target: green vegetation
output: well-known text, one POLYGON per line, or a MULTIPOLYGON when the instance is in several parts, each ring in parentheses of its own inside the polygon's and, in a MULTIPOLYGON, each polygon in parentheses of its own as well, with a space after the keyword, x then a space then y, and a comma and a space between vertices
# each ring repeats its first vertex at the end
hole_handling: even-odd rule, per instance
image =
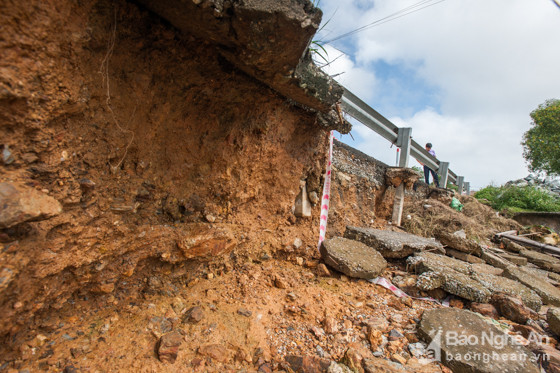
POLYGON ((450 182, 448 182, 446 188, 451 190, 458 191, 458 186, 455 185, 450 182))
POLYGON ((512 212, 529 211, 538 211, 547 212, 560 211, 560 198, 556 197, 545 191, 539 189, 533 186, 512 186, 504 187, 488 186, 476 193, 475 197, 482 202, 484 202, 493 208, 499 211, 508 210, 512 212))
POLYGON ((554 99, 546 101, 530 114, 532 121, 532 127, 524 134, 522 143, 523 147, 523 156, 529 164, 530 171, 543 171, 549 174, 560 174, 560 100, 554 99))

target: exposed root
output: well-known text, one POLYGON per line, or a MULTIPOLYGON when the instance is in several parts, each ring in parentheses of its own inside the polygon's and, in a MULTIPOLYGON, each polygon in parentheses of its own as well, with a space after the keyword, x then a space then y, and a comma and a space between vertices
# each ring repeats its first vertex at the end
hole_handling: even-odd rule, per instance
MULTIPOLYGON (((111 167, 111 172, 114 173, 120 168, 134 139, 135 135, 133 131, 122 127, 117 119, 111 104, 110 82, 109 73, 109 62, 114 50, 116 40, 117 18, 117 13, 115 8, 114 20, 110 37, 107 46, 107 52, 101 64, 99 72, 102 76, 102 81, 106 88, 106 97, 105 104, 111 115, 112 120, 119 130, 124 133, 129 133, 131 136, 124 153, 117 165, 111 165, 110 161, 109 164, 111 167)), ((128 126, 134 117, 137 105, 136 105, 127 125, 128 126)))

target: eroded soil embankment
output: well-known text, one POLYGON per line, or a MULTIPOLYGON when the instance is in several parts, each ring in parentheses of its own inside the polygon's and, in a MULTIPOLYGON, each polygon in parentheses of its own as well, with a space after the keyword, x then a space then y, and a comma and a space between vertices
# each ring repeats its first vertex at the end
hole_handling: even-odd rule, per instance
MULTIPOLYGON (((195 38, 181 35, 156 17, 128 2, 92 1, 2 2, 0 13, 1 32, 0 45, 0 136, 5 149, 10 151, 13 162, 0 163, 0 182, 20 182, 55 198, 63 204, 63 213, 46 221, 22 224, 1 231, 0 265, 9 272, 0 291, 0 334, 12 342, 25 337, 24 331, 40 327, 45 314, 96 293, 117 303, 131 293, 143 291, 148 274, 165 273, 169 278, 188 279, 201 257, 226 255, 234 246, 238 252, 271 252, 300 236, 305 251, 315 246, 314 220, 297 220, 291 212, 302 179, 307 179, 309 191, 320 193, 319 179, 326 149, 326 133, 317 127, 314 116, 287 103, 285 99, 223 61, 211 46, 195 38)), ((17 343, 1 343, 3 350, 17 343)))

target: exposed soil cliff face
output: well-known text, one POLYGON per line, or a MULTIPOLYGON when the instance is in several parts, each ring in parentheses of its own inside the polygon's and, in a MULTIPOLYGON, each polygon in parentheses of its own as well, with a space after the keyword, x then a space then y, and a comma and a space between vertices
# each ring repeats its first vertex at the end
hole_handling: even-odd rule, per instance
MULTIPOLYGON (((0 139, 15 161, 0 164, 0 181, 20 182, 51 196, 63 204, 63 213, 46 221, 22 224, 1 231, 2 250, 0 266, 11 271, 0 296, 0 334, 13 336, 30 321, 29 317, 53 307, 59 308, 79 293, 118 294, 120 290, 145 286, 142 280, 147 272, 176 272, 176 276, 188 276, 190 260, 224 255, 234 248, 254 252, 279 248, 305 226, 309 232, 311 221, 297 222, 291 211, 302 178, 317 191, 326 147, 326 133, 317 126, 315 116, 293 106, 282 97, 222 60, 213 47, 193 37, 185 38, 151 14, 128 2, 93 1, 3 2, 0 13, 2 32, 0 40, 0 139), (262 240, 263 230, 278 232, 273 239, 262 240)), ((300 233, 307 245, 317 238, 300 233)))

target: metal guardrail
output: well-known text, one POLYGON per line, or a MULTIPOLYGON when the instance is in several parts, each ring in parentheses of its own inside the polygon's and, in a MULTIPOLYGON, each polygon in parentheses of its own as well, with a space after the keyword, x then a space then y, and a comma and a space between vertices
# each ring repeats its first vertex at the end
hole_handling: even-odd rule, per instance
MULTIPOLYGON (((399 137, 399 132, 404 133, 404 128, 399 128, 347 89, 344 87, 344 93, 342 97, 341 104, 342 110, 360 122, 380 135, 393 144, 396 144, 399 148, 408 141, 399 137)), ((422 163, 439 173, 444 186, 449 180, 460 188, 460 194, 464 190, 469 194, 470 184, 464 182, 464 177, 458 175, 449 169, 449 163, 440 161, 427 152, 424 147, 410 138, 410 148, 406 153, 400 155, 405 157, 409 154, 422 163)), ((408 159, 405 159, 404 165, 408 164, 408 159)), ((410 129, 406 135, 410 137, 410 129)))

